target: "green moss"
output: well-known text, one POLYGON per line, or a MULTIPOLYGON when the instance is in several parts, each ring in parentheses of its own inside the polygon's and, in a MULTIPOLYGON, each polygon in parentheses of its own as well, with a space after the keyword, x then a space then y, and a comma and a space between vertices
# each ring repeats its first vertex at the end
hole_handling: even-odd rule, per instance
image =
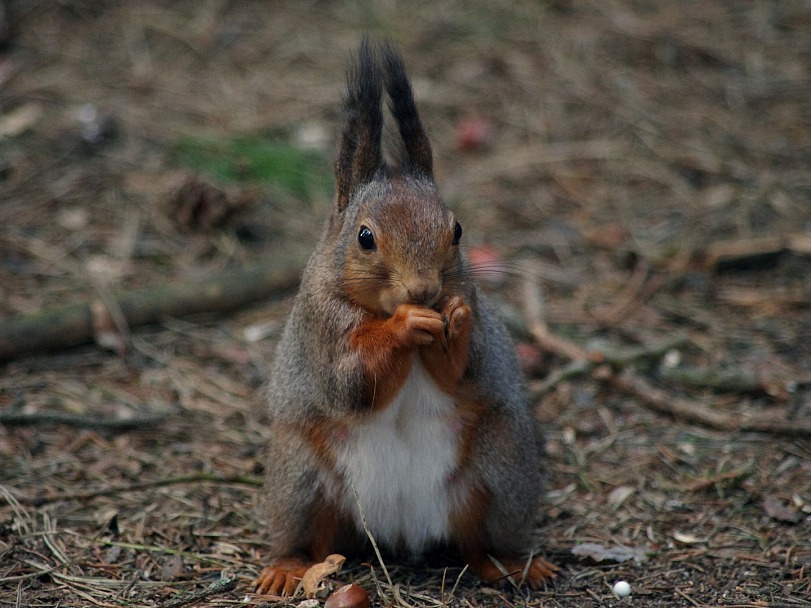
POLYGON ((274 184, 296 197, 308 199, 329 194, 332 186, 332 177, 327 159, 320 152, 302 149, 282 140, 257 137, 243 137, 228 139, 185 137, 178 142, 174 155, 177 162, 201 173, 207 174, 220 181, 231 183, 261 182, 274 184))

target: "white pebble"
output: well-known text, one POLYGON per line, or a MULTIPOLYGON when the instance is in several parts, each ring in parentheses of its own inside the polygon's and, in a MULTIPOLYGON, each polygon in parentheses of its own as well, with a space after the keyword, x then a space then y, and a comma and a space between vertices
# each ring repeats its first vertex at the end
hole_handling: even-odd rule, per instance
POLYGON ((615 583, 613 587, 613 591, 616 597, 621 598, 629 596, 631 593, 631 589, 630 585, 627 581, 621 580, 615 583))

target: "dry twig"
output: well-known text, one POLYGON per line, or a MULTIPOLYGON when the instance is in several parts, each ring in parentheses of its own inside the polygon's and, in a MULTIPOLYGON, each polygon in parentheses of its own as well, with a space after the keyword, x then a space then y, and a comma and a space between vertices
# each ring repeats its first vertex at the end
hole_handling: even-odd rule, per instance
POLYGON ((198 473, 163 479, 109 487, 96 490, 56 494, 33 498, 18 498, 19 502, 36 506, 54 502, 74 500, 89 500, 97 497, 115 495, 127 492, 137 491, 188 483, 208 483, 237 484, 251 486, 262 486, 262 481, 255 478, 240 476, 221 476, 204 473, 198 473))
POLYGON ((0 424, 8 426, 31 426, 47 424, 59 424, 79 428, 118 431, 124 431, 139 428, 151 428, 166 420, 166 414, 159 414, 153 413, 137 415, 131 418, 102 418, 96 415, 79 415, 60 412, 40 412, 26 413, 25 412, 0 412, 0 424))
MULTIPOLYGON (((657 358, 684 342, 684 338, 677 338, 652 348, 635 349, 629 352, 615 351, 606 347, 590 351, 573 342, 552 333, 541 317, 542 303, 539 287, 530 280, 526 282, 525 301, 531 333, 541 348, 570 359, 571 363, 556 373, 552 374, 533 391, 536 398, 549 391, 562 380, 591 373, 600 370, 600 378, 615 388, 634 397, 647 408, 711 428, 733 432, 762 432, 780 435, 801 436, 811 436, 811 425, 800 421, 763 418, 754 420, 711 410, 700 404, 684 398, 679 398, 653 386, 627 366, 643 359, 657 358)), ((751 383, 737 385, 751 388, 751 383)))
POLYGON ((168 601, 163 604, 164 608, 180 608, 180 607, 198 603, 210 597, 232 591, 236 586, 237 577, 235 573, 229 570, 224 570, 221 574, 221 578, 203 589, 186 592, 179 594, 174 598, 168 601))
POLYGON ((811 436, 811 424, 804 421, 767 418, 752 419, 711 410, 698 403, 683 398, 675 397, 665 391, 653 387, 637 374, 625 369, 623 373, 611 375, 607 380, 610 385, 634 397, 647 408, 693 423, 719 430, 734 432, 760 432, 790 436, 811 436))

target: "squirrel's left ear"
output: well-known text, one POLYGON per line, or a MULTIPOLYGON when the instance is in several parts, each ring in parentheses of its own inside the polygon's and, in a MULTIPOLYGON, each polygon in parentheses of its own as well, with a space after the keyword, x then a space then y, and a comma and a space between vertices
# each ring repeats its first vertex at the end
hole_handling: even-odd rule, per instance
POLYGON ((365 36, 362 40, 357 61, 351 63, 347 76, 347 92, 344 101, 346 120, 341 139, 336 168, 337 213, 343 212, 348 204, 352 194, 359 186, 372 180, 374 176, 383 165, 381 146, 382 129, 384 120, 381 106, 382 88, 382 78, 368 39, 365 36))

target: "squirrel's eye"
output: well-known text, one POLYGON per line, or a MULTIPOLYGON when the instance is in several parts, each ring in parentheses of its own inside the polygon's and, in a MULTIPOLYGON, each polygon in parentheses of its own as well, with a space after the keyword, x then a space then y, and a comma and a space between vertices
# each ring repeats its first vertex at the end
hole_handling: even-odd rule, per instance
POLYGON ((373 234, 369 228, 365 226, 361 226, 358 236, 358 241, 362 249, 369 251, 374 250, 376 246, 373 234))
POLYGON ((462 234, 462 228, 458 220, 455 224, 452 245, 458 245, 460 241, 462 234))

